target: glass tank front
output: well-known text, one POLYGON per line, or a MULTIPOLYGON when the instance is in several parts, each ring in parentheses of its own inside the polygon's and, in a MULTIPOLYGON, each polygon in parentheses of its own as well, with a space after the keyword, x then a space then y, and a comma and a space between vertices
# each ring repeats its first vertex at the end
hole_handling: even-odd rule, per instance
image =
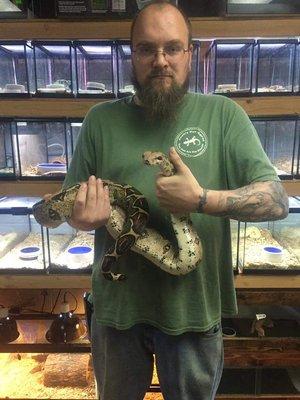
POLYGON ((90 97, 94 96, 101 97, 115 97, 114 68, 114 46, 112 42, 107 42, 95 41, 91 42, 87 41, 74 41, 76 59, 76 65, 77 95, 80 97, 90 97))
POLYGON ((117 44, 117 67, 118 89, 118 97, 123 97, 129 95, 134 94, 135 90, 132 80, 131 52, 130 41, 119 41, 117 44))
POLYGON ((197 92, 199 87, 199 79, 200 59, 200 42, 198 41, 193 41, 193 53, 192 58, 191 71, 189 83, 189 91, 192 92, 197 92))
POLYGON ((0 41, 0 96, 28 96, 33 91, 30 85, 30 83, 32 76, 29 77, 29 73, 31 73, 33 69, 33 55, 32 48, 24 41, 0 41))
POLYGON ((227 94, 234 93, 249 94, 251 91, 251 86, 253 59, 254 40, 215 40, 212 44, 207 53, 205 59, 205 93, 218 93, 227 94))
POLYGON ((33 273, 40 273, 45 270, 44 255, 44 239, 45 233, 43 228, 36 222, 31 213, 32 205, 40 198, 6 197, 0 200, 0 212, 1 216, 0 223, 0 273, 22 273, 26 272, 33 273))
POLYGON ((297 44, 296 54, 295 69, 295 73, 294 88, 294 92, 299 93, 300 91, 300 39, 297 44))
POLYGON ((298 118, 296 122, 296 134, 295 149, 296 149, 294 161, 294 169, 293 167, 294 174, 294 178, 299 179, 300 179, 300 119, 298 118))
POLYGON ((49 263, 49 271, 55 273, 67 273, 65 272, 74 273, 91 272, 94 255, 94 232, 77 231, 65 222, 59 227, 47 230, 48 255, 47 266, 49 263))
POLYGON ((238 258, 238 254, 239 234, 239 226, 238 221, 230 219, 230 223, 231 243, 232 264, 232 266, 234 273, 238 273, 238 261, 237 263, 238 258))
POLYGON ((293 88, 295 76, 295 61, 297 40, 291 39, 285 40, 258 40, 255 46, 254 53, 254 76, 253 91, 256 93, 272 94, 277 93, 289 93, 293 92, 293 88))
POLYGON ((271 117, 269 118, 253 118, 252 120, 260 139, 263 147, 266 153, 276 170, 281 179, 291 179, 293 176, 293 166, 297 151, 296 146, 296 141, 297 121, 295 118, 283 117, 271 117))
POLYGON ((292 274, 299 273, 300 269, 300 200, 294 197, 289 197, 289 216, 283 220, 277 221, 250 223, 240 223, 238 258, 239 269, 243 273, 252 273, 257 274, 261 273, 280 274, 292 274))
POLYGON ((12 132, 14 125, 11 120, 0 119, 0 179, 10 178, 8 179, 15 178, 16 174, 15 161, 13 143, 13 132, 12 132))
POLYGON ((74 92, 75 69, 74 62, 74 49, 71 42, 67 41, 63 42, 51 42, 33 41, 32 44, 34 51, 35 78, 36 88, 36 94, 49 97, 59 97, 72 96, 74 92))
POLYGON ((16 121, 18 151, 18 155, 20 170, 20 178, 63 179, 67 171, 66 132, 66 122, 62 120, 20 120, 16 121))
POLYGON ((75 119, 70 119, 68 125, 67 131, 68 145, 68 162, 70 163, 72 158, 80 132, 82 124, 82 119, 77 118, 75 119))

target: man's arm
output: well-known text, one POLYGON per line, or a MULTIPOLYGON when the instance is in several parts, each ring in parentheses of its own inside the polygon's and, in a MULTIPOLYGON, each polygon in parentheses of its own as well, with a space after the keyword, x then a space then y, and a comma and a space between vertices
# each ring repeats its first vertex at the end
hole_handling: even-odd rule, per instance
POLYGON ((278 220, 285 218, 288 214, 288 197, 280 181, 267 181, 265 182, 255 182, 235 190, 221 191, 216 191, 203 189, 200 199, 200 209, 197 211, 206 213, 210 215, 226 217, 237 220, 244 221, 253 221, 251 222, 278 220))
POLYGON ((214 216, 220 216, 242 221, 250 221, 257 222, 284 219, 288 214, 288 197, 280 181, 274 181, 254 182, 246 186, 233 190, 211 190, 203 188, 197 181, 190 170, 183 162, 175 150, 170 150, 170 158, 176 169, 176 174, 170 177, 158 176, 156 183, 156 192, 160 205, 166 208, 170 213, 179 214, 189 212, 199 212, 214 216))

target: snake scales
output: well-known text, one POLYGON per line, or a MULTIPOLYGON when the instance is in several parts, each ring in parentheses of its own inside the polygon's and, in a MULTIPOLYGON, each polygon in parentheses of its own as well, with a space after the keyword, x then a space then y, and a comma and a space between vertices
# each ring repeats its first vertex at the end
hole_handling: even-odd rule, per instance
MULTIPOLYGON (((202 259, 202 248, 200 239, 188 215, 171 215, 171 221, 177 241, 177 247, 155 230, 147 227, 149 212, 146 198, 132 186, 115 183, 104 179, 103 184, 108 185, 112 211, 106 227, 108 231, 115 240, 114 244, 106 252, 101 263, 101 271, 105 278, 109 280, 120 281, 126 279, 125 275, 113 272, 111 268, 118 258, 130 249, 142 255, 164 271, 174 275, 183 275, 195 269, 202 259)), ((38 223, 49 228, 54 228, 66 221, 71 217, 73 206, 80 184, 76 184, 52 196, 50 200, 41 200, 33 206, 33 214, 38 223)), ((146 165, 158 166, 165 177, 175 174, 174 167, 164 153, 147 151, 143 155, 143 160, 146 165)))

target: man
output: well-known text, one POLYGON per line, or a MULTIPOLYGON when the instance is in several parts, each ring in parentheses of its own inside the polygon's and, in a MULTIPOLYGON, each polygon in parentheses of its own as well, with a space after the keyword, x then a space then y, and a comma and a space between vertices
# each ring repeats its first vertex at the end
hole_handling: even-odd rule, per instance
POLYGON ((231 314, 237 313, 231 264, 229 218, 245 221, 258 221, 284 218, 288 212, 287 197, 271 165, 261 147, 257 134, 243 110, 232 101, 224 97, 187 94, 188 80, 191 67, 192 50, 190 24, 178 9, 165 1, 156 1, 144 8, 133 22, 131 35, 132 43, 132 62, 136 96, 97 105, 90 110, 85 119, 64 187, 83 181, 76 199, 70 224, 81 230, 95 230, 95 258, 99 260, 111 242, 104 227, 110 215, 109 195, 100 178, 133 185, 147 197, 150 209, 150 225, 172 240, 172 231, 168 213, 191 213, 192 220, 201 237, 204 253, 202 262, 196 270, 184 276, 171 276, 135 253, 129 252, 118 260, 115 270, 128 276, 125 282, 113 282, 105 280, 99 271, 99 263, 95 263, 92 280, 94 311, 92 321, 91 337, 94 368, 101 400, 142 400, 152 379, 154 353, 162 392, 165 400, 209 400, 214 399, 221 376, 223 364, 223 349, 220 322, 222 313, 231 314), (145 150, 170 151, 169 156, 176 169, 176 175, 169 177, 158 175, 154 168, 142 167, 141 156, 145 150))

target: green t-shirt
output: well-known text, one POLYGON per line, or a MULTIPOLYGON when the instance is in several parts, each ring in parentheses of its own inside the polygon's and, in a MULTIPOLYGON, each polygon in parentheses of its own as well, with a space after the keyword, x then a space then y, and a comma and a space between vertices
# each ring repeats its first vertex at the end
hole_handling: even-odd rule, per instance
MULTIPOLYGON (((173 241, 169 214, 159 206, 155 194, 155 177, 158 171, 155 167, 143 166, 141 155, 148 150, 155 150, 167 153, 171 145, 175 147, 196 178, 203 187, 215 190, 235 189, 255 181, 279 180, 262 148, 257 134, 245 112, 235 103, 226 97, 195 94, 188 93, 179 108, 178 118, 169 124, 150 123, 145 119, 142 109, 132 101, 132 97, 96 105, 88 113, 83 123, 74 154, 65 182, 64 187, 86 180, 91 174, 120 183, 127 183, 135 187, 147 197, 150 209, 150 225, 173 241)), ((137 323, 148 323, 169 334, 178 334, 188 331, 205 331, 221 320, 221 313, 234 314, 237 309, 233 278, 229 219, 194 213, 190 216, 203 243, 203 260, 195 270, 184 276, 173 276, 153 265, 143 257, 131 251, 119 259, 112 270, 126 274, 127 280, 123 282, 106 281, 100 272, 99 261, 111 241, 104 227, 95 232, 95 262, 93 270, 92 285, 93 300, 97 322, 121 329, 126 329, 137 323)))

